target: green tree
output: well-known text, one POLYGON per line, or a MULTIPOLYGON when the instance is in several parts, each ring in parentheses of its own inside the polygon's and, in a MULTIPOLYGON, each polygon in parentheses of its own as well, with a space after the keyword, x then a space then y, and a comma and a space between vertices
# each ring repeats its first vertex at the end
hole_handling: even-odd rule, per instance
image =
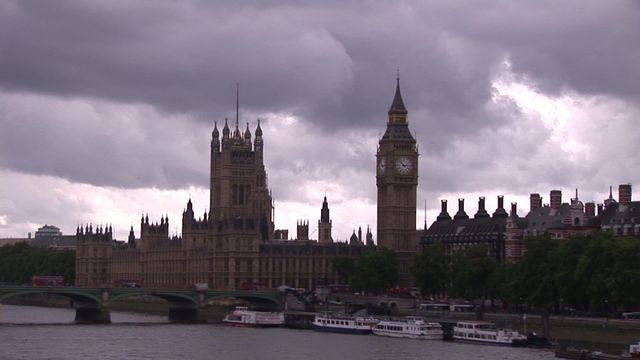
POLYGON ((623 238, 616 240, 616 245, 612 250, 615 261, 611 269, 607 282, 610 289, 610 296, 612 303, 622 306, 631 306, 640 304, 640 240, 636 238, 623 238))
POLYGON ((559 262, 563 261, 557 257, 561 254, 557 249, 559 242, 551 239, 547 234, 542 236, 530 237, 525 240, 527 252, 518 267, 516 295, 520 301, 536 307, 548 309, 554 306, 559 301, 559 293, 556 285, 555 276, 559 262))
POLYGON ((65 250, 55 250, 31 247, 25 243, 19 243, 11 245, 7 245, 0 247, 0 282, 19 284, 30 283, 33 275, 60 275, 64 276, 67 283, 73 283, 75 276, 75 251, 65 250))
POLYGON ((416 280, 416 284, 420 289, 420 291, 423 296, 436 294, 445 292, 448 288, 450 275, 449 258, 446 254, 444 245, 438 243, 433 246, 426 248, 416 256, 410 270, 416 280))
POLYGON ((492 278, 497 266, 496 261, 487 255, 487 248, 483 246, 476 246, 474 247, 469 247, 457 253, 452 256, 452 271, 450 295, 471 300, 491 297, 494 293, 492 278))
POLYGON ((332 261, 332 265, 333 271, 337 274, 340 283, 349 283, 351 278, 354 274, 355 268, 354 259, 345 257, 341 257, 339 258, 334 258, 332 261))
POLYGON ((396 254, 392 250, 384 249, 378 249, 380 250, 367 252, 360 258, 355 267, 354 275, 352 279, 352 288, 356 290, 377 293, 383 292, 390 288, 394 287, 397 283, 398 279, 399 264, 396 254))

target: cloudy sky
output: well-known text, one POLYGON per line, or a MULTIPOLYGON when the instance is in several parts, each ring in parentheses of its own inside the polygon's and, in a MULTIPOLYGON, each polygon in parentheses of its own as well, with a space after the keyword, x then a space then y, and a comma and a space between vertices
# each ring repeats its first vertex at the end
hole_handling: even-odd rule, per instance
POLYGON ((58 225, 64 233, 73 233, 78 223, 112 223, 119 239, 124 239, 131 224, 138 234, 140 214, 147 212, 152 220, 169 213, 172 233, 180 233, 179 218, 189 196, 200 214, 208 207, 209 150, 212 125, 234 115, 236 82, 240 84, 240 120, 254 131, 257 117, 262 119, 269 184, 274 194, 276 227, 295 231, 296 219, 318 220, 323 194, 327 194, 334 226, 334 239, 346 239, 356 227, 376 224, 375 152, 378 138, 384 131, 398 68, 410 125, 419 142, 418 224, 423 225, 425 200, 429 223, 437 216, 440 199, 448 199, 452 210, 458 197, 467 198, 467 213, 475 214, 478 196, 486 196, 490 212, 495 208, 497 195, 504 194, 507 203, 517 201, 520 214, 527 213, 529 192, 540 192, 547 203, 550 189, 563 189, 564 201, 579 187, 581 201, 603 201, 610 187, 623 183, 639 184, 640 141, 640 1, 408 1, 314 2, 304 7, 293 1, 220 4, 210 1, 3 1, 0 5, 0 237, 22 237, 46 223, 58 225))

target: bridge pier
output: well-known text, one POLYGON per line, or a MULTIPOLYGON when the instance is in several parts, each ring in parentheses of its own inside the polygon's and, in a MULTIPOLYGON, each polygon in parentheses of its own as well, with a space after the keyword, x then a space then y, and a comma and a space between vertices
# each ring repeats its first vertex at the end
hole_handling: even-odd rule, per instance
POLYGON ((100 307, 84 307, 80 306, 76 308, 75 323, 86 324, 111 324, 110 314, 110 310, 106 308, 100 307))

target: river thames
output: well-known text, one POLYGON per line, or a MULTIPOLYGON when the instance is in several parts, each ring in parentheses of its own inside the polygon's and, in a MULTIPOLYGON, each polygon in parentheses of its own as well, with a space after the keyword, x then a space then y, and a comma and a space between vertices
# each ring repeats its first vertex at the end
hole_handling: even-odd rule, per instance
POLYGON ((548 350, 473 345, 450 342, 384 338, 371 335, 351 335, 320 333, 309 330, 236 328, 213 324, 197 325, 168 324, 165 317, 133 313, 112 312, 112 325, 77 325, 72 323, 75 313, 72 309, 23 306, 0 305, 0 359, 232 359, 303 359, 307 360, 346 359, 360 360, 393 359, 553 359, 553 353, 548 350))

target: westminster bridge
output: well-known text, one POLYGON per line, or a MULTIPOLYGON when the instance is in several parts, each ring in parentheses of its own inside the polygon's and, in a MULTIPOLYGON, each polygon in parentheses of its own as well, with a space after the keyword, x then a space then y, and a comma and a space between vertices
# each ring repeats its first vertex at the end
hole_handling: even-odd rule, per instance
POLYGON ((110 323, 110 306, 116 301, 131 297, 152 296, 166 300, 169 304, 169 321, 183 323, 196 323, 205 321, 204 310, 208 304, 214 301, 227 298, 235 298, 282 309, 284 298, 279 292, 247 291, 220 291, 185 289, 133 288, 93 288, 59 287, 9 286, 0 286, 0 303, 12 297, 42 294, 56 295, 66 297, 71 300, 76 311, 75 322, 82 323, 110 323))

